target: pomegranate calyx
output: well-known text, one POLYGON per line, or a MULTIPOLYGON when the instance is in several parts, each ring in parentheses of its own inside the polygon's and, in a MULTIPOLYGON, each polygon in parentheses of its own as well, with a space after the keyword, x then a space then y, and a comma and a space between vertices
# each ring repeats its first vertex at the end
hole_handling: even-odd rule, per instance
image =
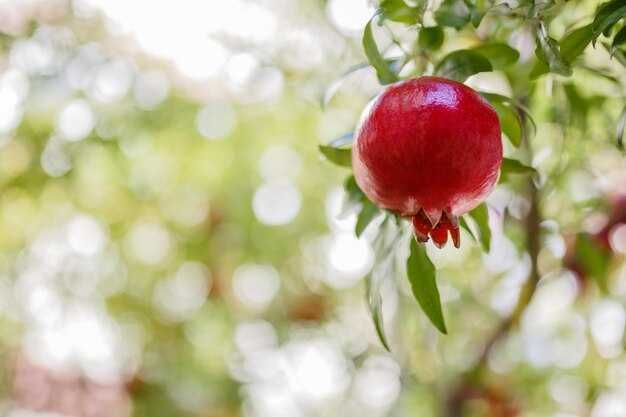
POLYGON ((422 209, 426 217, 429 221, 433 228, 437 226, 442 217, 442 210, 440 209, 422 209))
MULTIPOLYGON (((458 222, 458 218, 447 211, 443 211, 439 210, 440 217, 434 225, 426 211, 421 209, 416 215, 412 217, 412 221, 415 238, 422 243, 427 242, 431 237, 436 247, 441 248, 447 243, 449 233, 455 247, 460 248, 460 234, 458 222)), ((432 215, 433 211, 429 210, 432 215)))

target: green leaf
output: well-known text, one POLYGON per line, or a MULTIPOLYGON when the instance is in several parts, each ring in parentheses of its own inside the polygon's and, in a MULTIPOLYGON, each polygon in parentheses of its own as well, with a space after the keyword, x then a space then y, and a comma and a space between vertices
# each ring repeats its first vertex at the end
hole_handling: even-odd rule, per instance
MULTIPOLYGON (((571 64, 577 57, 581 55, 587 46, 593 39, 591 24, 573 30, 564 36, 559 43, 560 53, 564 60, 571 64)), ((539 76, 549 72, 549 67, 544 61, 537 61, 531 73, 531 78, 536 78, 539 76)))
POLYGON ((401 235, 398 228, 393 224, 388 221, 389 217, 387 217, 381 226, 373 242, 373 247, 375 255, 375 262, 371 272, 365 277, 367 301, 375 327, 376 332, 382 345, 390 352, 390 347, 385 333, 382 309, 382 299, 380 291, 381 286, 385 279, 392 279, 396 273, 395 253, 394 249, 396 243, 401 235), (390 230, 394 234, 389 242, 386 241, 386 233, 390 230))
POLYGON ((470 10, 471 23, 476 29, 480 24, 487 11, 484 4, 484 0, 477 0, 473 1, 469 0, 466 0, 465 3, 470 10))
POLYGON ((443 29, 439 26, 435 26, 431 27, 424 27, 419 31, 418 44, 420 48, 430 50, 438 50, 442 46, 444 39, 444 33, 443 29))
POLYGON ((336 94, 339 90, 342 85, 350 75, 359 70, 369 67, 369 63, 360 63, 352 66, 330 84, 325 90, 321 100, 321 105, 322 109, 326 108, 332 99, 336 94))
POLYGON ((609 256, 586 234, 581 233, 577 235, 575 249, 576 259, 581 262, 581 264, 585 272, 589 274, 595 281, 603 293, 608 293, 607 276, 609 256))
POLYGON ((534 125, 534 121, 526 108, 522 106, 513 99, 498 94, 488 93, 481 93, 492 105, 498 114, 500 120, 501 128, 511 143, 516 147, 520 146, 523 138, 527 136, 527 131, 522 114, 534 125))
POLYGON ((330 161, 337 165, 345 167, 351 167, 351 149, 346 146, 351 146, 353 141, 353 133, 351 132, 345 134, 326 145, 319 145, 320 152, 330 161))
POLYGON ((603 4, 599 7, 594 20, 591 25, 594 40, 603 32, 608 34, 610 30, 620 19, 626 15, 626 2, 623 0, 613 0, 603 4))
POLYGON ((481 72, 492 71, 492 66, 488 59, 479 53, 471 50, 458 50, 452 52, 444 57, 439 63, 435 69, 435 73, 441 76, 463 82, 470 76, 481 72))
POLYGON ((344 147, 348 146, 352 146, 353 140, 354 140, 354 136, 352 132, 349 132, 330 142, 327 146, 330 146, 336 148, 344 147))
POLYGON ((587 46, 591 41, 593 37, 591 25, 586 25, 570 32, 563 37, 560 42, 560 51, 562 56, 567 62, 572 63, 577 57, 581 55, 587 46))
POLYGON ((535 168, 526 165, 517 160, 512 159, 508 158, 503 158, 502 167, 501 169, 508 174, 536 174, 537 172, 535 168))
POLYGON ((344 189, 349 199, 357 203, 359 203, 365 198, 364 194, 357 184, 354 176, 350 175, 344 182, 344 189))
POLYGON ((444 1, 435 13, 435 21, 440 25, 459 29, 466 25, 472 19, 471 12, 463 0, 444 0, 444 1))
POLYGON ((615 36, 612 43, 612 49, 616 48, 617 47, 622 44, 626 43, 626 26, 625 26, 620 29, 620 30, 615 36))
POLYGON ((407 5, 404 0, 383 0, 380 4, 380 8, 384 17, 389 20, 407 24, 410 25, 416 24, 420 18, 420 8, 407 5))
POLYGON ((380 286, 381 280, 373 280, 373 272, 366 277, 366 291, 368 304, 378 338, 383 346, 387 351, 391 351, 384 328, 384 323, 382 311, 382 298, 380 292, 380 286))
MULTIPOLYGON (((580 68, 586 71, 590 74, 604 79, 604 80, 608 81, 616 86, 616 87, 621 88, 621 83, 618 78, 614 76, 610 73, 608 69, 604 68, 597 68, 592 66, 582 65, 581 64, 580 68)), ((606 44, 606 48, 610 51, 610 45, 606 44)))
POLYGON ((540 60, 536 60, 534 65, 529 75, 530 79, 533 80, 549 72, 549 69, 547 64, 540 60))
MULTIPOLYGON (((537 42, 537 48, 535 52, 536 56, 548 67, 550 72, 566 76, 572 75, 572 71, 569 63, 565 60, 561 54, 558 43, 548 35, 545 25, 542 22, 538 27, 536 34, 537 42)), ((532 75, 537 76, 534 69, 532 75)))
POLYGON ((498 102, 494 102, 492 103, 497 113, 499 118, 502 131, 506 136, 513 146, 518 147, 521 145, 523 136, 522 123, 518 114, 515 109, 498 102))
POLYGON ((490 94, 490 97, 498 96, 502 103, 515 109, 519 117, 519 121, 522 129, 522 134, 524 138, 530 138, 535 134, 537 130, 537 126, 533 117, 530 111, 527 107, 516 100, 502 95, 490 94), (529 133, 528 124, 529 123, 531 128, 529 133))
MULTIPOLYGON (((320 102, 321 108, 325 109, 329 104, 349 77, 360 70, 367 68, 371 68, 369 62, 364 62, 350 67, 336 79, 330 83, 323 93, 320 102)), ((406 62, 403 57, 394 58, 384 59, 391 72, 398 73, 406 62)))
POLYGON ((505 43, 493 43, 481 45, 472 49, 487 58, 495 69, 498 69, 506 67, 518 61, 520 55, 518 51, 505 43))
POLYGON ((603 46, 611 53, 613 57, 617 59, 617 61, 621 63, 621 65, 625 66, 626 68, 626 53, 623 49, 617 48, 611 48, 608 44, 604 43, 603 42, 603 46))
POLYGON ((447 331, 443 315, 439 292, 437 287, 436 278, 436 274, 434 266, 428 257, 425 248, 422 244, 418 244, 414 238, 411 238, 410 245, 410 254, 407 260, 407 273, 413 294, 424 312, 437 329, 445 335, 447 331))
POLYGON ((466 230, 475 241, 478 241, 478 239, 463 216, 459 218, 459 223, 462 228, 466 230))
POLYGON ((500 181, 503 181, 511 175, 533 175, 538 173, 535 168, 526 165, 517 160, 512 159, 508 158, 503 158, 501 168, 501 172, 500 181))
POLYGON ((475 221, 479 231, 479 239, 483 248, 486 252, 490 252, 491 238, 491 232, 488 221, 489 219, 488 213, 488 209, 485 203, 483 203, 468 213, 471 218, 475 221))
POLYGON ((383 85, 390 84, 398 81, 398 77, 390 68, 386 60, 384 59, 379 50, 374 39, 372 29, 371 27, 372 21, 375 17, 373 17, 367 24, 365 28, 362 41, 364 50, 370 64, 375 69, 379 82, 383 85))
POLYGON ((319 149, 322 154, 331 162, 339 166, 346 167, 351 167, 351 148, 343 148, 335 147, 327 145, 319 145, 319 149))
POLYGON ((350 175, 344 182, 344 188, 346 195, 346 197, 342 203, 342 206, 340 212, 340 217, 344 216, 354 209, 357 205, 359 207, 366 198, 364 194, 358 186, 355 179, 353 175, 350 175))
POLYGON ((624 149, 623 140, 624 132, 626 125, 626 106, 625 106, 618 121, 616 130, 617 144, 619 149, 624 149))
POLYGON ((373 203, 366 199, 363 202, 363 206, 357 218, 357 222, 355 228, 355 233, 357 237, 360 237, 361 235, 374 218, 381 212, 373 203))

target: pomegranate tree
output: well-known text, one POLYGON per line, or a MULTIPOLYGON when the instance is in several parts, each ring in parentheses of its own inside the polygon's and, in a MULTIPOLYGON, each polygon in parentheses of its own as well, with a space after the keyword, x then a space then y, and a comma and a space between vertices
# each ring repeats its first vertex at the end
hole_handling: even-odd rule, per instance
MULTIPOLYGON (((503 2, 459 0, 432 2, 403 0, 377 0, 378 9, 363 29, 362 46, 369 65, 355 65, 328 88, 322 104, 328 105, 346 77, 365 68, 373 72, 382 88, 368 103, 352 133, 319 147, 328 160, 352 171, 343 185, 347 196, 344 212, 357 212, 355 235, 371 244, 375 257, 373 269, 365 276, 368 303, 376 331, 384 348, 390 347, 385 328, 393 324, 383 320, 383 289, 395 291, 401 301, 402 284, 382 285, 406 277, 415 300, 439 332, 447 333, 438 286, 437 265, 445 269, 449 305, 458 313, 455 332, 468 332, 466 340, 474 342, 478 332, 469 316, 492 308, 498 321, 471 362, 447 390, 435 392, 441 417, 464 417, 477 405, 483 414, 507 417, 523 414, 523 391, 497 392, 502 380, 490 381, 488 364, 515 326, 528 319, 526 312, 542 280, 557 279, 563 267, 573 270, 584 284, 589 276, 606 296, 616 296, 612 283, 623 268, 623 204, 619 203, 606 226, 592 232, 580 232, 584 218, 599 205, 593 191, 599 187, 603 192, 624 192, 622 151, 626 124, 625 87, 622 68, 626 67, 626 6, 623 0, 606 0, 596 3, 536 1, 503 2), (481 273, 484 286, 469 283, 469 276, 442 259, 455 249, 440 251, 449 241, 467 257, 472 244, 471 236, 488 255, 481 273), (481 307, 461 311, 461 301, 468 299, 481 307), (501 289, 506 287, 506 303, 494 303, 501 289), (610 82, 611 97, 595 84, 610 82), (515 273, 504 264, 515 257, 515 263, 515 273), (600 145, 610 149, 612 143, 616 149, 593 153, 600 145), (495 196, 487 199, 498 183, 502 185, 495 196), (498 227, 492 243, 490 224, 498 227), (539 132, 531 114, 540 117, 539 132), (407 267, 401 270, 399 257, 407 267)), ((433 347, 431 333, 423 332, 425 346, 433 347)), ((423 355, 415 354, 417 363, 424 360, 423 355)), ((470 262, 468 271, 481 263, 470 262)))

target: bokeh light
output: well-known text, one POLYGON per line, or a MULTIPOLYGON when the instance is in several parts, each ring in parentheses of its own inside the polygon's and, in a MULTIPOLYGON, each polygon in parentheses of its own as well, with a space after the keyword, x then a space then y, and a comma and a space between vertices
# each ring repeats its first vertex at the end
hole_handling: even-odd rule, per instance
MULTIPOLYGON (((537 253, 528 245, 527 221, 534 208, 526 175, 502 181, 487 200, 491 249, 481 250, 481 224, 468 217, 460 248, 425 246, 435 268, 448 334, 439 335, 417 304, 405 269, 411 230, 406 220, 381 214, 357 237, 355 230, 363 200, 343 189, 351 170, 332 166, 316 149, 354 130, 363 109, 382 88, 375 71, 364 66, 362 30, 381 4, 374 0, 231 0, 227 1, 0 0, 0 186, 0 415, 14 417, 146 417, 150 416, 273 417, 440 417, 457 387, 466 407, 453 417, 626 417, 626 309, 626 218, 623 214, 626 164, 622 154, 610 144, 623 102, 618 57, 604 52, 602 37, 577 60, 619 75, 598 80, 588 69, 577 68, 572 78, 549 75, 522 85, 509 70, 482 72, 466 81, 473 88, 513 97, 531 108, 537 128, 529 146, 505 145, 505 157, 527 161, 540 172, 532 178, 540 193, 537 253), (579 115, 561 107, 577 85, 581 102, 592 101, 579 115), (515 309, 535 277, 538 288, 523 312, 515 309), (372 309, 386 335, 391 351, 384 350, 372 318, 372 309), (482 357, 481 347, 498 331, 503 334, 482 357)), ((485 42, 506 42, 520 52, 520 74, 529 74, 535 55, 534 24, 500 25, 500 13, 524 8, 524 2, 492 8, 476 31, 445 29, 446 44, 438 51, 414 45, 417 32, 436 22, 438 1, 428 3, 424 21, 408 25, 396 21, 372 26, 374 38, 385 59, 405 52, 411 55, 401 75, 433 74, 436 60, 453 50, 485 42)), ((567 11, 548 27, 555 39, 590 20, 596 3, 584 1, 558 6, 567 11)), ((384 2, 389 6, 420 4, 409 0, 384 2)))
POLYGON ((262 184, 254 193, 252 204, 254 213, 259 221, 265 224, 274 226, 288 224, 296 217, 301 207, 301 194, 296 185, 289 181, 273 181, 262 184))
POLYGON ((235 270, 233 276, 233 291, 238 300, 248 308, 252 310, 262 310, 267 308, 277 294, 280 287, 280 277, 278 273, 272 266, 266 265, 242 265, 235 270))
POLYGON ((236 120, 236 116, 234 110, 227 103, 209 103, 200 110, 196 118, 196 122, 198 130, 202 136, 210 140, 226 138, 232 131, 235 126, 236 120))

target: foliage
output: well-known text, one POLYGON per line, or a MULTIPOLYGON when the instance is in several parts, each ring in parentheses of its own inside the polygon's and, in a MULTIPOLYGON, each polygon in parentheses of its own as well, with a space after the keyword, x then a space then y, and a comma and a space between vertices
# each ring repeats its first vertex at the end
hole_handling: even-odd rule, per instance
POLYGON ((623 1, 595 0, 500 1, 482 0, 280 0, 209 2, 99 2, 38 0, 4 2, 0 38, 0 189, 0 414, 10 417, 31 415, 228 417, 247 416, 375 417, 385 415, 438 417, 605 416, 625 407, 623 382, 625 295, 626 212, 624 155, 626 36, 623 1), (497 112, 502 126, 505 157, 496 191, 480 206, 460 219, 461 248, 416 244, 406 219, 371 204, 350 173, 352 136, 359 113, 376 94, 395 81, 437 73, 456 78, 478 90, 497 112), (354 35, 354 23, 361 16, 340 6, 376 3, 354 35), (288 205, 292 210, 287 219, 278 217, 288 205))
MULTIPOLYGON (((537 4, 531 1, 522 1, 514 8, 501 3, 446 0, 434 11, 435 26, 426 23, 425 10, 419 5, 411 5, 401 0, 389 1, 380 2, 380 9, 366 25, 363 36, 363 45, 368 62, 374 69, 381 84, 386 85, 409 77, 433 74, 463 82, 478 74, 495 71, 505 74, 514 92, 513 96, 483 92, 483 96, 493 105, 498 114, 504 134, 514 148, 524 148, 531 153, 531 138, 536 128, 531 111, 525 105, 533 100, 533 89, 529 90, 520 79, 525 74, 535 80, 549 73, 565 78, 552 78, 554 83, 562 86, 570 99, 571 111, 583 111, 589 104, 578 95, 574 96, 576 76, 573 83, 566 81, 578 67, 587 69, 599 77, 605 74, 586 66, 579 58, 589 46, 595 47, 599 38, 612 39, 610 49, 612 55, 620 55, 624 52, 621 48, 626 38, 626 27, 616 31, 611 30, 626 16, 626 6, 621 0, 612 0, 599 5, 591 22, 567 32, 557 40, 551 35, 550 25, 558 19, 560 9, 575 6, 552 2, 537 4), (409 46, 401 49, 404 55, 401 61, 413 64, 415 69, 406 72, 403 67, 394 72, 374 39, 372 22, 384 27, 391 21, 410 26, 411 35, 404 40, 409 46), (511 33, 511 28, 532 31, 535 41, 534 58, 518 64, 520 53, 506 42, 505 33, 511 33), (473 37, 473 47, 449 50, 443 40, 455 37, 473 37)), ((434 269, 422 247, 412 239, 410 245, 410 255, 408 259, 408 276, 416 299, 426 314, 440 331, 445 332, 439 296, 434 283, 434 269)), ((466 216, 472 219, 478 227, 478 237, 484 250, 490 252, 491 235, 486 205, 482 205, 466 216)), ((500 183, 505 184, 514 181, 519 174, 536 175, 536 170, 516 159, 506 157, 502 165, 500 183)), ((359 193, 361 209, 355 231, 359 237, 377 213, 377 209, 359 193)), ((342 147, 325 146, 320 149, 329 160, 343 166, 349 166, 349 151, 342 147)), ((380 296, 371 294, 375 290, 370 285, 370 305, 374 301, 372 310, 383 343, 387 348, 388 344, 380 330, 380 296)), ((617 124, 617 144, 621 146, 625 118, 623 114, 617 124)), ((461 218, 461 227, 474 235, 466 219, 461 218)), ((588 253, 590 248, 579 243, 579 250, 588 253)), ((597 271, 604 262, 592 268, 597 271)), ((351 187, 357 186, 352 180, 351 187)))

